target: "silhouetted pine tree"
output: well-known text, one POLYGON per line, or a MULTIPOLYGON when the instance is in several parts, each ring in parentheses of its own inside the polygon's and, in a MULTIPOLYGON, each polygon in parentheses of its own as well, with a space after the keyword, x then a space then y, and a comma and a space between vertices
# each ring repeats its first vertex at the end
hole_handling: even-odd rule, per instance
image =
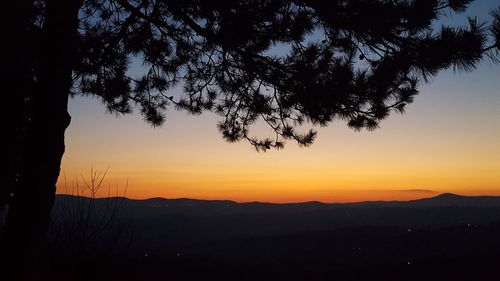
POLYGON ((70 94, 99 96, 111 112, 126 113, 137 107, 147 122, 155 126, 163 125, 167 108, 172 105, 196 114, 206 110, 217 112, 222 118, 218 126, 224 138, 229 141, 247 140, 259 150, 282 148, 286 140, 294 140, 304 146, 311 144, 316 136, 315 132, 300 133, 296 126, 306 122, 324 126, 335 120, 344 120, 354 129, 373 129, 393 111, 402 112, 418 92, 419 81, 428 79, 444 69, 472 70, 486 54, 498 60, 500 29, 500 10, 492 11, 492 24, 486 25, 471 18, 467 27, 433 26, 444 13, 464 11, 471 0, 385 0, 331 1, 309 0, 286 1, 256 0, 207 1, 203 0, 17 0, 4 3, 4 12, 16 15, 3 24, 4 63, 1 76, 4 80, 7 123, 5 128, 7 145, 3 146, 6 157, 1 193, 2 201, 8 202, 9 210, 5 237, 11 247, 22 253, 40 243, 48 223, 64 148, 64 133, 71 120, 66 105, 70 94), (260 118, 276 132, 271 138, 260 139, 249 135, 249 128, 260 118), (169 91, 178 86, 183 87, 185 95, 173 97, 169 91), (129 71, 134 60, 143 63, 142 71, 129 71))

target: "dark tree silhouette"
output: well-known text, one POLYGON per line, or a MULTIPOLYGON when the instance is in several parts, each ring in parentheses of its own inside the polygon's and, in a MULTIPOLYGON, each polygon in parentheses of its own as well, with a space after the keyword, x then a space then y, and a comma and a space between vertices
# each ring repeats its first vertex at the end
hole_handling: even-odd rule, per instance
POLYGON ((304 146, 311 144, 316 136, 314 130, 302 134, 296 126, 305 123, 324 126, 335 120, 344 120, 354 129, 373 129, 392 111, 402 112, 416 94, 419 81, 426 80, 444 69, 472 70, 485 55, 499 59, 500 10, 492 11, 492 21, 488 26, 471 18, 467 27, 460 28, 444 26, 437 28, 433 25, 444 13, 464 11, 471 0, 417 0, 411 1, 370 0, 346 1, 290 0, 202 1, 188 0, 17 0, 6 3, 3 11, 15 11, 15 18, 3 25, 6 51, 1 75, 4 80, 8 120, 6 128, 7 145, 3 146, 7 158, 0 196, 9 205, 4 237, 13 252, 24 253, 40 244, 48 224, 64 147, 64 132, 70 122, 67 106, 69 94, 100 96, 111 112, 126 113, 137 107, 148 123, 157 126, 164 124, 166 110, 172 105, 196 114, 208 109, 222 116, 218 126, 224 138, 229 141, 247 140, 259 150, 282 148, 286 140, 294 140, 304 146), (259 139, 249 134, 249 127, 259 119, 264 120, 276 133, 270 138, 259 139), (129 70, 132 61, 143 62, 143 73, 133 75, 129 70), (171 96, 168 91, 177 86, 183 87, 185 95, 179 97, 171 96))

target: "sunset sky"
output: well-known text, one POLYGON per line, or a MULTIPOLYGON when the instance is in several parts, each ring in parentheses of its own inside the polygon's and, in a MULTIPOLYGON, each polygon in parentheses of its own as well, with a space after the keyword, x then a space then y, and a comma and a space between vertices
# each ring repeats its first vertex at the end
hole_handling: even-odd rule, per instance
MULTIPOLYGON (((471 73, 442 72, 428 84, 421 85, 419 94, 404 115, 394 113, 373 132, 350 130, 342 120, 319 129, 318 138, 310 148, 299 148, 294 142, 288 142, 284 150, 257 153, 247 142, 226 143, 215 128, 219 117, 211 113, 194 116, 171 108, 167 115, 167 122, 162 128, 151 128, 137 113, 118 117, 108 113, 98 99, 75 97, 70 102, 71 124, 66 134, 66 148, 58 186, 59 192, 64 192, 66 188, 71 189, 71 183, 82 174, 86 177, 92 168, 100 170, 109 169, 105 184, 123 190, 128 180, 127 197, 136 198, 162 197, 173 198, 227 199, 241 201, 295 202, 316 200, 326 202, 337 202, 371 200, 390 200, 429 197, 442 192, 452 192, 467 195, 477 194, 500 195, 500 66, 485 60, 477 70, 471 73)), ((488 10, 495 6, 492 2, 483 0, 473 4, 468 13, 486 19, 488 10)), ((264 127, 258 127, 259 135, 270 130, 264 127)))

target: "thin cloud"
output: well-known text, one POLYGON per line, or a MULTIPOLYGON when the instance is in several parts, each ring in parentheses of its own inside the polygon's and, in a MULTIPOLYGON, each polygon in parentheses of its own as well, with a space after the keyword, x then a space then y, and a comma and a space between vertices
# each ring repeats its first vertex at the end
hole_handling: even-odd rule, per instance
POLYGON ((403 189, 401 190, 397 190, 401 192, 418 193, 436 193, 438 192, 433 190, 427 189, 403 189))

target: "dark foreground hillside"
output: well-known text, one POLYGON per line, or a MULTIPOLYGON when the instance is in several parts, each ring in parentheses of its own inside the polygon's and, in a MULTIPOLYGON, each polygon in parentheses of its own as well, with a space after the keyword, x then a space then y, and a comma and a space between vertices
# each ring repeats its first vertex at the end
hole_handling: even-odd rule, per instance
POLYGON ((216 201, 151 199, 142 201, 115 199, 100 199, 92 202, 84 198, 60 196, 54 214, 59 222, 58 231, 53 231, 51 269, 57 280, 451 280, 496 280, 500 266, 500 200, 496 197, 468 197, 446 194, 434 198, 404 202, 370 202, 350 204, 325 204, 314 202, 295 204, 237 203, 229 201, 216 201), (115 209, 113 202, 121 202, 115 209))

